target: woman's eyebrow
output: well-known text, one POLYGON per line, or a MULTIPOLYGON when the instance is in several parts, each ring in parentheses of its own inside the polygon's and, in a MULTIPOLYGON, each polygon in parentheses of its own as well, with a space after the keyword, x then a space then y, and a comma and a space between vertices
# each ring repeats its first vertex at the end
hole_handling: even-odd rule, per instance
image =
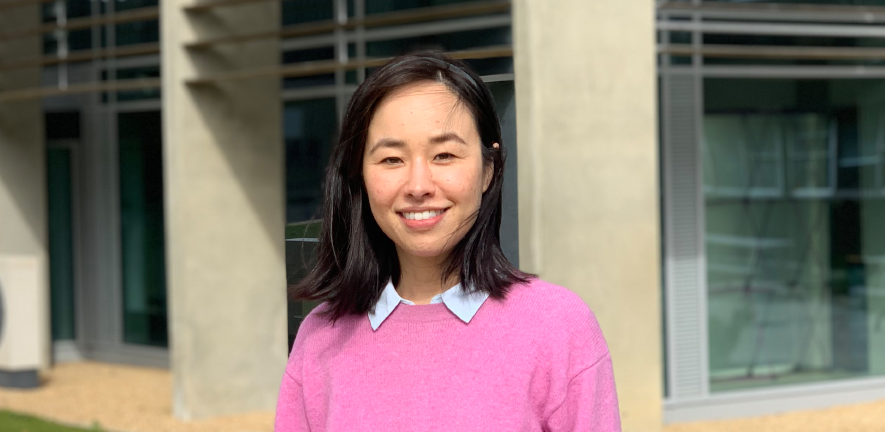
POLYGON ((430 142, 432 144, 437 144, 449 141, 455 141, 466 145, 467 143, 460 136, 453 132, 447 132, 442 134, 431 137, 430 142))
POLYGON ((370 147, 369 154, 370 155, 382 147, 387 148, 400 148, 405 147, 405 143, 403 141, 391 138, 382 138, 370 147))

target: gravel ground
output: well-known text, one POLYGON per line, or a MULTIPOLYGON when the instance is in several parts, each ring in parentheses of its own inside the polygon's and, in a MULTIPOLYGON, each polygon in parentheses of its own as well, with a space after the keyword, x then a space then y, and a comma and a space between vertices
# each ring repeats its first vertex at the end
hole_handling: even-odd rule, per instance
POLYGON ((28 390, 0 389, 0 409, 33 415, 68 425, 90 427, 97 423, 105 430, 123 432, 273 432, 273 412, 264 412, 214 418, 210 420, 185 422, 173 418, 171 412, 172 386, 169 370, 115 365, 90 362, 57 364, 52 368, 40 389, 28 390))
MULTIPOLYGON (((216 418, 210 420, 186 422, 174 419, 171 414, 171 376, 168 370, 114 365, 90 362, 57 364, 46 377, 44 385, 35 390, 20 390, 0 389, 0 409, 29 414, 66 424, 89 427, 97 423, 107 431, 125 432, 273 432, 273 412, 262 412, 216 418)), ((677 424, 666 426, 666 432, 885 432, 885 399, 878 402, 736 420, 677 424)))

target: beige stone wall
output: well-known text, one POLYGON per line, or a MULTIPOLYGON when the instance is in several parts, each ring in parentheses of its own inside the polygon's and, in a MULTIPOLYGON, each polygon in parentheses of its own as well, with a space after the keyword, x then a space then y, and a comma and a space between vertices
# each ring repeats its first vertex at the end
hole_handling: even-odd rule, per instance
POLYGON ((252 79, 205 86, 187 85, 188 79, 229 70, 279 65, 279 41, 271 39, 247 43, 222 45, 209 50, 189 51, 182 44, 204 38, 269 30, 280 25, 279 2, 264 2, 221 8, 201 13, 188 13, 182 10, 191 0, 163 0, 162 5, 162 67, 167 246, 167 269, 170 315, 170 355, 173 378, 173 409, 178 418, 195 419, 241 412, 274 409, 287 355, 284 247, 284 170, 279 78, 252 79))
MULTIPOLYGON (((37 275, 25 279, 34 281, 33 286, 12 288, 19 289, 36 290, 36 301, 26 305, 6 304, 5 308, 29 308, 28 314, 39 327, 35 329, 27 329, 40 338, 38 342, 42 349, 41 362, 44 369, 49 366, 50 335, 49 320, 48 251, 46 179, 46 165, 43 117, 40 98, 24 101, 0 102, 0 259, 4 256, 35 261, 37 275)), ((31 36, 0 41, 0 62, 10 62, 38 57, 43 53, 40 37, 31 36)), ((0 11, 0 28, 4 32, 36 27, 40 22, 39 4, 0 11)), ((41 86, 39 67, 0 71, 0 92, 41 86)))
POLYGON ((554 2, 534 0, 514 0, 514 37, 519 165, 520 260, 524 270, 537 273, 545 280, 568 287, 583 297, 598 317, 612 353, 624 431, 644 432, 662 429, 662 349, 658 164, 656 110, 656 76, 654 48, 654 3, 649 0, 561 0, 554 2))

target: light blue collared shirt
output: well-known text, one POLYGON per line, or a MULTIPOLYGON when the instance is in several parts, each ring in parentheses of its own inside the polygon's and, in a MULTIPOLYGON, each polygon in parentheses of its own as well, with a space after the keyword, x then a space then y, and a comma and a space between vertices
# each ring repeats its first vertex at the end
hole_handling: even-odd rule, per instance
MULTIPOLYGON (((433 297, 430 304, 444 303, 448 309, 464 322, 468 324, 484 302, 489 297, 489 293, 481 292, 469 294, 464 291, 460 283, 445 291, 433 297)), ((401 298, 390 280, 389 281, 373 311, 368 313, 368 317, 373 330, 377 330, 384 321, 400 303, 415 306, 413 302, 401 298)))

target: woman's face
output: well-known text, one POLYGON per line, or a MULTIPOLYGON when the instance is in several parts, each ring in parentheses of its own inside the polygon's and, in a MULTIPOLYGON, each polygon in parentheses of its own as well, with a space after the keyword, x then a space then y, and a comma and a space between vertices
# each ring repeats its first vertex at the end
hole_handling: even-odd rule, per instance
POLYGON ((491 167, 484 167, 481 152, 481 141, 471 113, 444 84, 429 81, 410 85, 393 92, 382 101, 370 123, 363 161, 363 176, 372 213, 381 230, 395 243, 399 257, 445 257, 473 225, 475 214, 479 208, 482 194, 487 188, 491 179, 491 167))

